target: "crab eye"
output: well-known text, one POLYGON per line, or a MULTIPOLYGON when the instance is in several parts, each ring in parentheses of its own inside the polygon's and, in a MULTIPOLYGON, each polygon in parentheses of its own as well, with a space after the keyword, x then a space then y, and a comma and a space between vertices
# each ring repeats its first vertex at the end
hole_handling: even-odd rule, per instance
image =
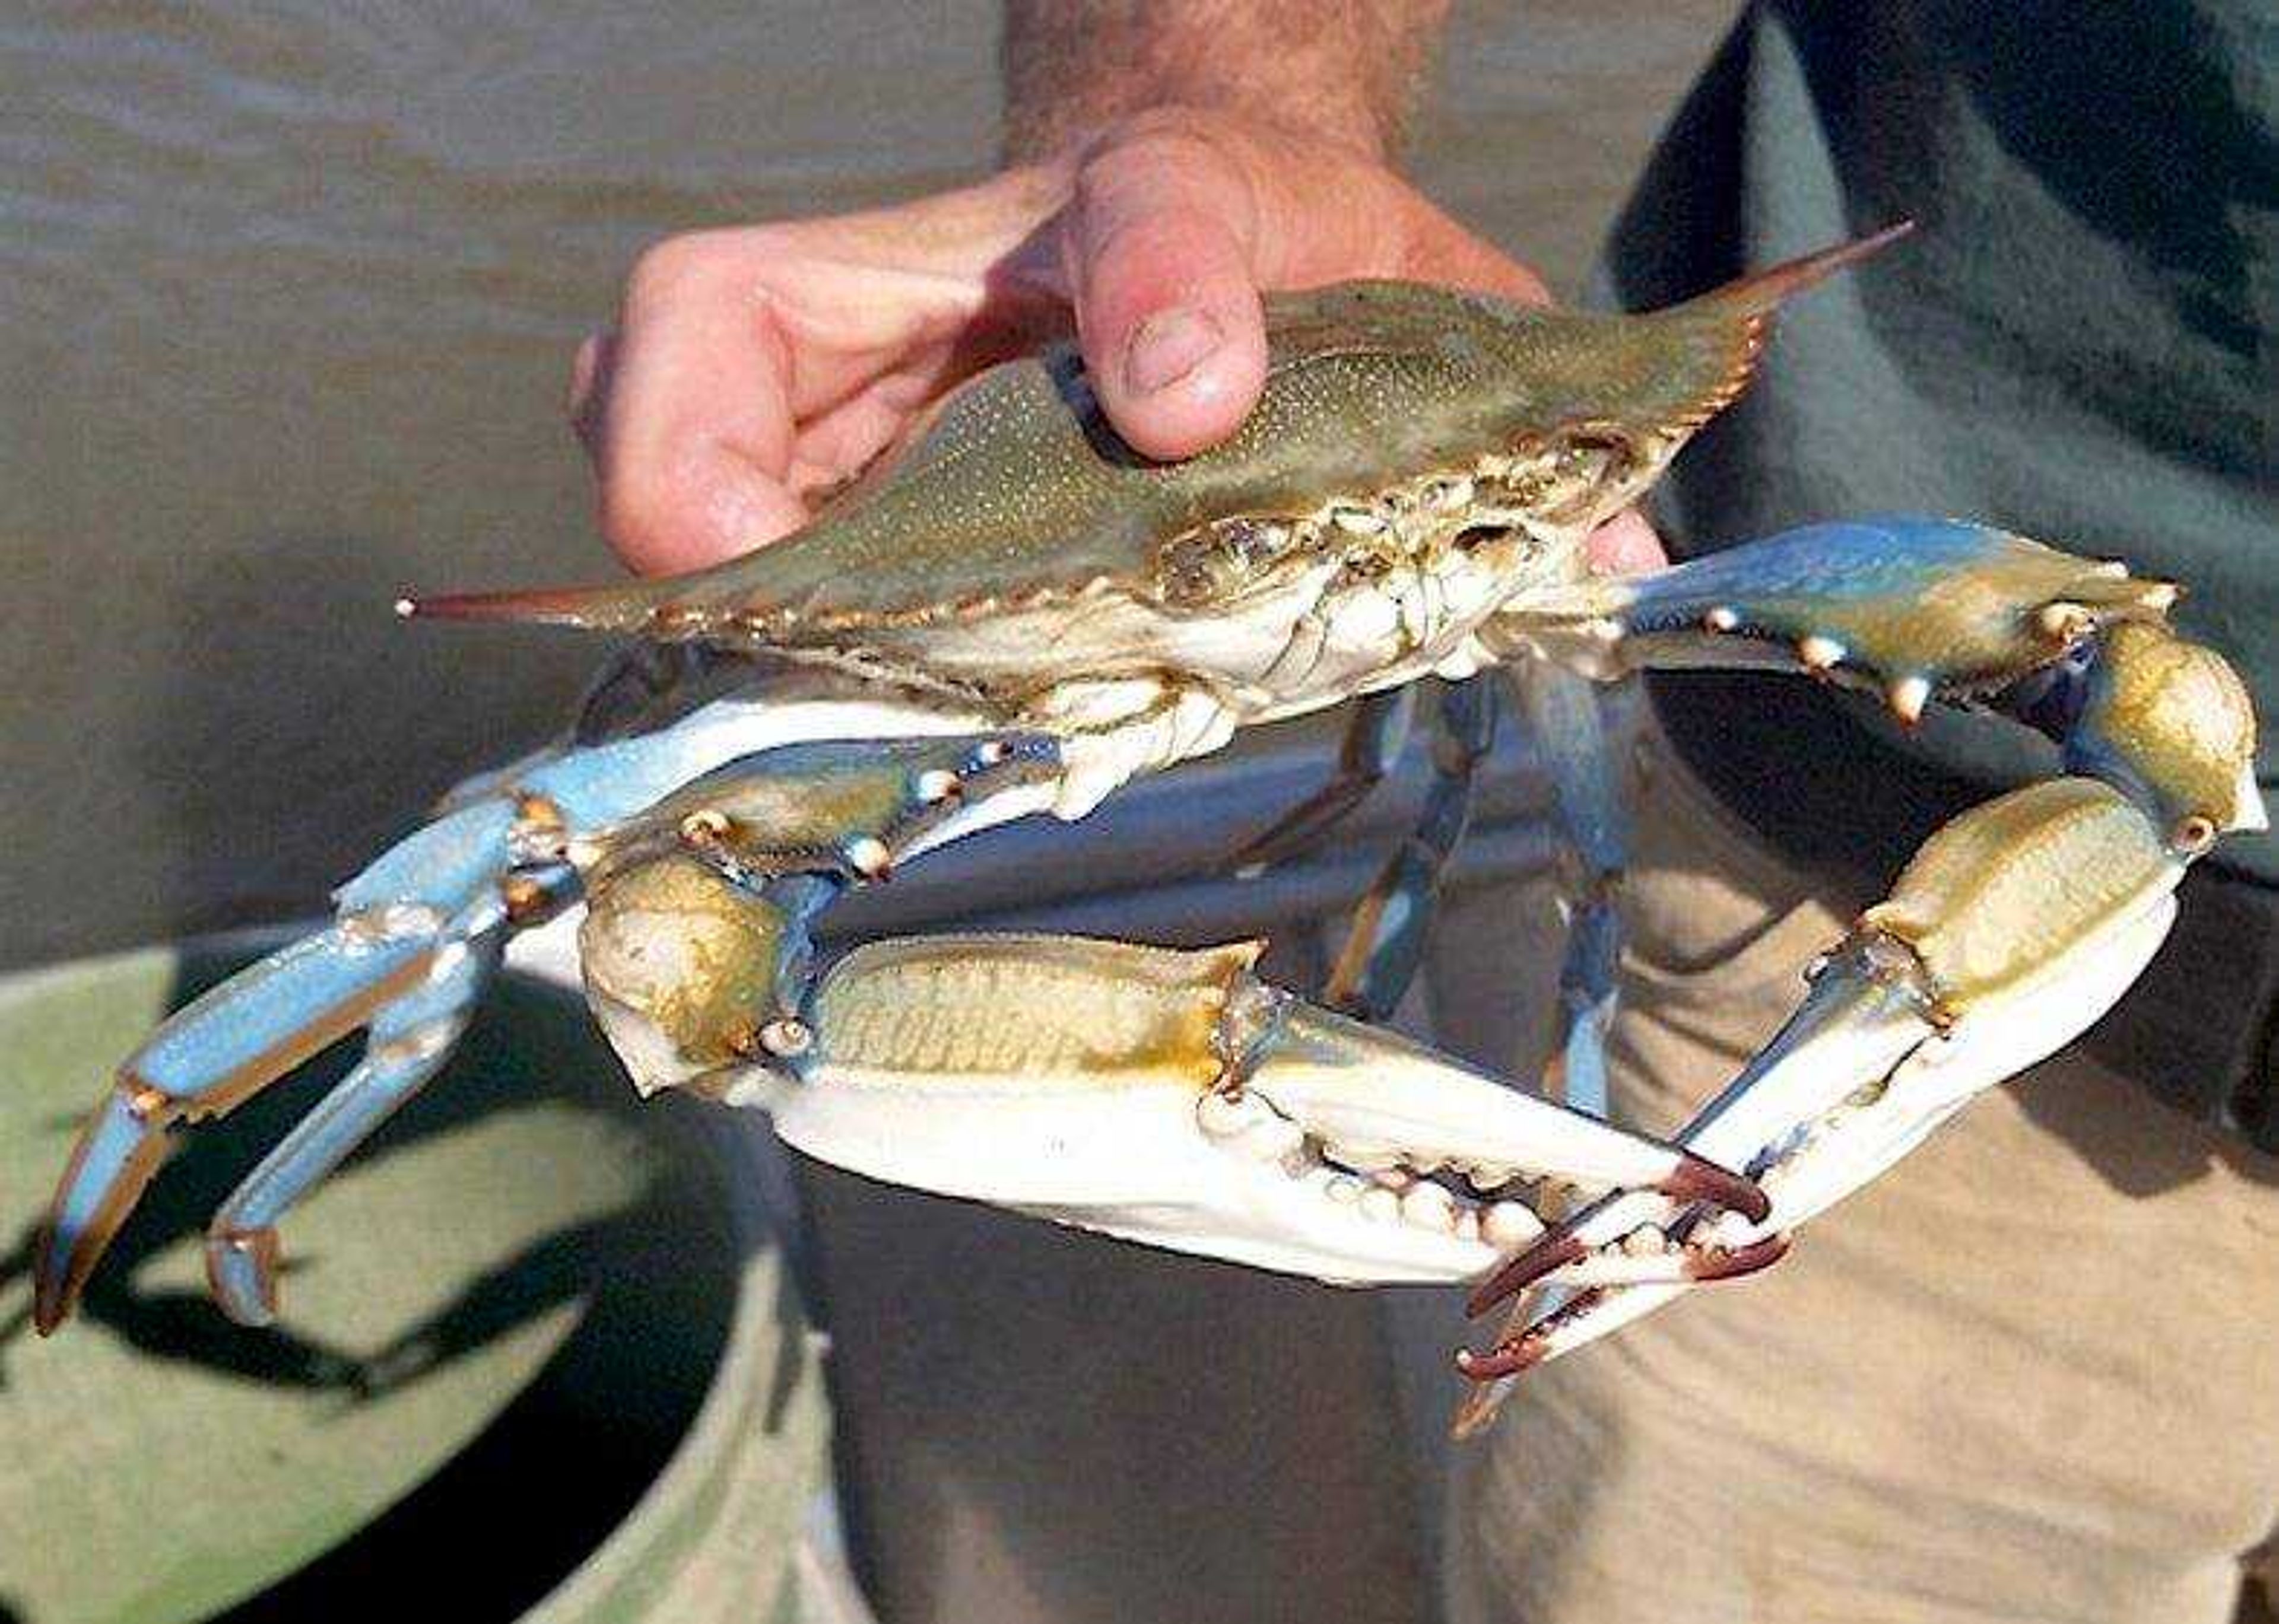
POLYGON ((1163 595, 1171 603, 1187 606, 1209 604, 1237 593, 1292 550, 1294 536, 1291 526, 1279 521, 1243 517, 1223 520, 1175 538, 1165 546, 1160 556, 1159 573, 1163 595))
POLYGON ((1613 480, 1624 471, 1630 460, 1624 446, 1608 440, 1590 439, 1569 441, 1559 448, 1553 463, 1554 475, 1564 486, 1592 486, 1613 480))

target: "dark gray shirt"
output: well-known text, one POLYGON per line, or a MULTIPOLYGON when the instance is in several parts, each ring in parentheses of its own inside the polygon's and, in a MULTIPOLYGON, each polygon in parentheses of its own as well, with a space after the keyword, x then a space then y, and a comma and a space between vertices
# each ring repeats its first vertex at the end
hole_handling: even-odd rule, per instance
MULTIPOLYGON (((1911 216, 1919 234, 1801 300, 1784 316, 1764 375, 1740 404, 1702 435, 1664 482, 1658 515, 1676 552, 1706 550, 1816 518, 1884 510, 1942 512, 1985 520, 2188 585, 2179 623, 2241 667, 2266 722, 2261 780, 2275 781, 2269 733, 2279 709, 2279 446, 2272 343, 2279 317, 2279 10, 2265 0, 2083 4, 2080 0, 1929 0, 1916 4, 1769 0, 1750 8, 1663 140, 1610 245, 1614 293, 1630 309, 1660 305, 1784 256, 1911 216)), ((1948 715, 1905 737, 1877 709, 1791 679, 1685 676, 1657 680, 1657 701, 1689 759, 1778 843, 1807 862, 1890 871, 1936 823, 2002 783, 2052 764, 1999 724, 1948 715)), ((2211 862, 2279 881, 2279 845, 2267 836, 2229 839, 2211 862)))

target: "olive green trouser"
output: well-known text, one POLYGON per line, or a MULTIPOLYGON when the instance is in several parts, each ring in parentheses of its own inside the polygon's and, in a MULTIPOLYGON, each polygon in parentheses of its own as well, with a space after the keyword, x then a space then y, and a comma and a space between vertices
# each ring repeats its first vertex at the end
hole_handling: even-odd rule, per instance
MULTIPOLYGON (((1443 1530, 1444 1596, 1453 1624, 1657 1624, 1681 1618, 1737 1624, 1981 1620, 2215 1624, 2232 1619, 2244 1571, 2271 1561, 2279 1514, 2279 1164, 2160 1105, 2076 1046, 1971 1107, 1891 1174, 1807 1229, 1792 1256, 1768 1275, 1699 1291, 1585 1353, 1528 1375, 1489 1437, 1455 1449, 1443 1530)), ((1630 943, 1613 1053, 1615 1109, 1624 1122, 1665 1132, 1680 1125, 1775 1029, 1801 994, 1800 967, 1837 937, 1858 898, 1831 897, 1789 871, 1651 738, 1639 747, 1636 857, 1628 888, 1630 943)))

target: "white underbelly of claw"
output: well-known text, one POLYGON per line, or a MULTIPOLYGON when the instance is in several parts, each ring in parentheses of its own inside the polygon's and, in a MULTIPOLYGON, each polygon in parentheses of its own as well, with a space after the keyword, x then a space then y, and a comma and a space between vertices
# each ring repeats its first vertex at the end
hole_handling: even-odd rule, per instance
POLYGON ((1275 1161, 1230 1155, 1195 1130, 1196 1089, 1172 1084, 1098 1089, 1072 1077, 1011 1076, 971 1093, 909 1086, 908 1077, 828 1065, 774 1104, 774 1129, 786 1143, 831 1163, 892 1183, 974 1199, 1107 1234, 1286 1273, 1334 1280, 1349 1274, 1361 1256, 1372 1281, 1448 1282, 1469 1277, 1492 1263, 1497 1253, 1477 1239, 1371 1215, 1326 1193, 1331 1182, 1354 1183, 1350 1176, 1320 1164, 1294 1174, 1275 1161), (1289 1223, 1291 1202, 1310 1195, 1302 1234, 1289 1223), (1289 1188, 1294 1177, 1320 1187, 1302 1193, 1289 1188))
MULTIPOLYGON (((1833 1153, 1799 1156, 1770 1168, 1762 1183, 1775 1207, 1769 1229, 1796 1224, 1822 1212, 1890 1168, 1968 1101, 2044 1060, 2086 1030, 2136 983, 2164 941, 2178 909, 2173 893, 2152 893, 2064 957, 2007 995, 1976 1007, 1947 1034, 1929 1037, 1908 1048, 1874 1098, 1839 1107, 1817 1120, 1815 1130, 1833 1153)), ((1734 1133, 1707 1125, 1685 1142, 1706 1155, 1722 1149, 1746 1159, 1739 1142, 1753 1137, 1761 1146, 1769 1136, 1761 1128, 1734 1133)), ((1847 1076, 1839 1056, 1821 1056, 1831 1076, 1847 1076)))
MULTIPOLYGON (((2177 910, 2174 897, 2164 892, 2145 899, 2060 967, 2009 997, 1972 1010, 1949 1036, 1839 1025, 1789 1052, 1749 1095, 1730 1094, 1705 1111, 1678 1140, 1697 1153, 1738 1168, 1754 1165, 1771 1145, 1788 1150, 1760 1176, 1773 1211, 1762 1224, 1728 1212, 1701 1238, 1734 1249, 1795 1227, 1826 1211, 1889 1169, 1976 1097, 2057 1050, 2099 1018, 2131 986, 2164 940, 2177 910), (1828 1099, 1865 1082, 1868 1094, 1830 1109, 1828 1099)), ((1564 1353, 1634 1321, 1692 1289, 1678 1283, 1624 1285, 1601 1294, 1585 1321, 1551 1339, 1552 1354, 1564 1353)), ((1584 1216, 1577 1234, 1588 1245, 1609 1246, 1639 1224, 1666 1222, 1669 1206, 1649 1199, 1616 1197, 1584 1216)))
POLYGON ((810 1155, 868 1176, 1024 1211, 1131 1238, 1301 1274, 1403 1280, 1467 1278, 1494 1260, 1477 1231, 1462 1233, 1450 1204, 1387 1214, 1358 1199, 1359 1181, 1324 1160, 1305 1128, 1254 1098, 1236 1101, 1221 1092, 1231 1010, 1256 993, 1247 974, 1258 946, 1240 943, 1189 953, 1071 938, 987 936, 877 944, 855 951, 826 977, 811 1006, 816 1044, 795 1085, 759 1079, 727 1096, 771 1108, 780 1138, 810 1155))

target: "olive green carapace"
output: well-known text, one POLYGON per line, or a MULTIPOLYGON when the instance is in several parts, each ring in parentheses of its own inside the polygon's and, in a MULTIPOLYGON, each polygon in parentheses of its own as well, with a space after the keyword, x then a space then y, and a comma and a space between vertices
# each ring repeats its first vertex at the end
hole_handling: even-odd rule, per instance
POLYGON ((1131 450, 1107 425, 1070 346, 994 366, 948 395, 893 452, 792 536, 718 567, 666 580, 612 588, 420 600, 412 611, 441 617, 533 619, 646 634, 790 645, 856 626, 1077 594, 1102 583, 1155 598, 1162 549, 1179 535, 1219 520, 1301 517, 1341 499, 1361 504, 1404 484, 1580 436, 1613 447, 1600 508, 1610 517, 1684 440, 1746 387, 1772 309, 1784 298, 1897 236, 1904 226, 1788 264, 1664 311, 1629 317, 1525 307, 1488 296, 1413 282, 1356 282, 1266 297, 1270 372, 1259 404, 1230 441, 1179 463, 1155 463, 1131 450))

